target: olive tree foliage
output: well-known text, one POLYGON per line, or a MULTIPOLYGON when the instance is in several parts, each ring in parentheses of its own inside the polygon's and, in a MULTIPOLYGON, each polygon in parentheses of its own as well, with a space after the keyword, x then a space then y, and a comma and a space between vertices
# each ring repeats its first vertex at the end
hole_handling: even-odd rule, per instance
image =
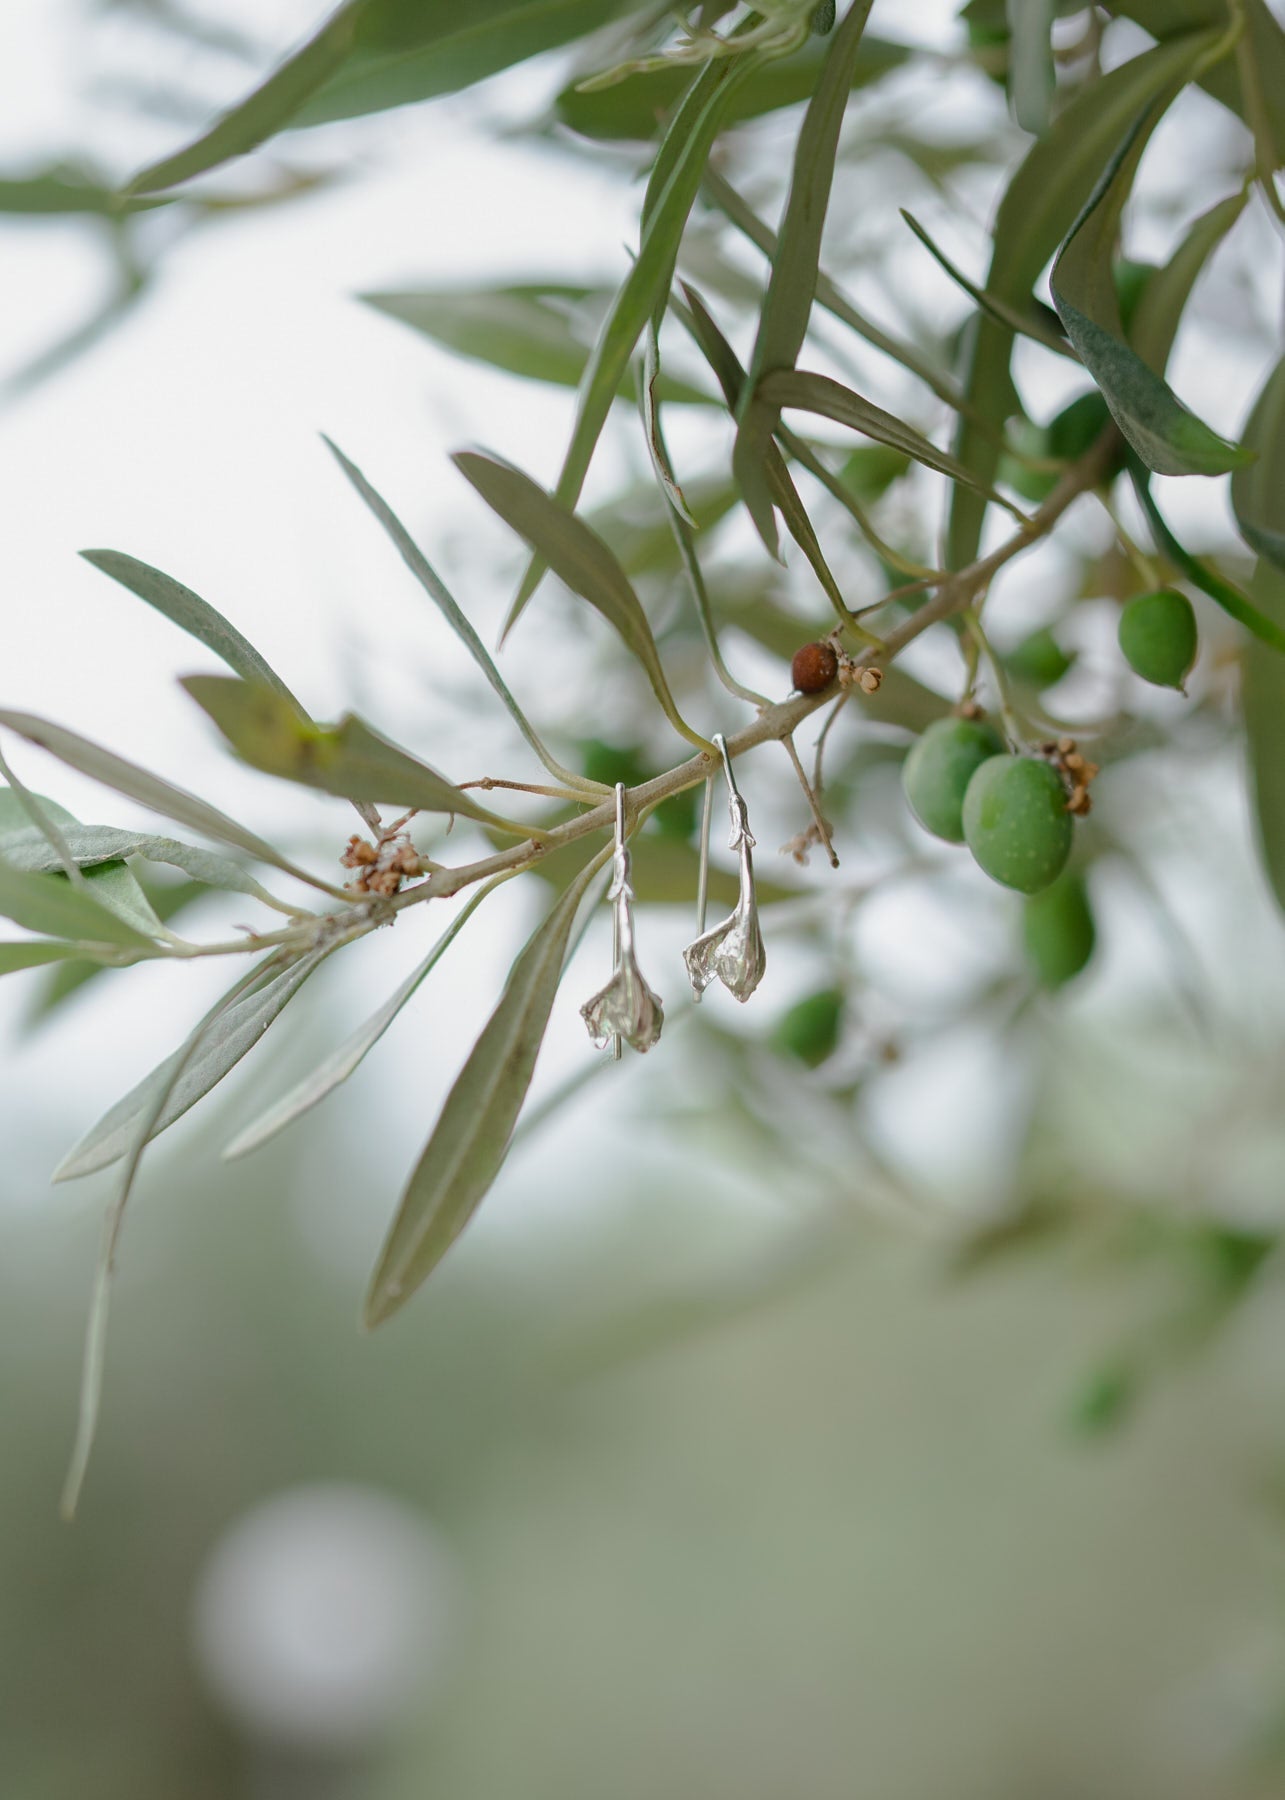
MULTIPOLYGON (((898 8, 865 0, 635 5, 629 0, 349 0, 210 128, 115 188, 67 167, 0 183, 8 211, 92 213, 105 222, 126 277, 113 314, 147 279, 132 253, 132 220, 164 205, 196 225, 239 201, 216 188, 230 164, 302 127, 434 100, 542 52, 563 51, 563 88, 529 132, 637 182, 637 238, 615 291, 537 273, 479 289, 432 287, 363 296, 371 306, 465 358, 575 391, 574 422, 550 469, 528 472, 488 449, 459 452, 454 466, 525 550, 500 646, 489 649, 427 551, 338 445, 335 473, 472 658, 530 752, 525 765, 463 786, 359 716, 322 723, 232 621, 176 579, 120 550, 86 550, 94 566, 197 639, 228 668, 183 684, 242 763, 336 800, 334 862, 304 868, 206 799, 57 723, 8 707, 0 727, 165 820, 157 834, 79 821, 0 765, 0 910, 27 934, 0 946, 0 972, 52 964, 50 1000, 105 967, 198 956, 231 958, 235 980, 179 1047, 79 1140, 57 1177, 117 1169, 94 1301, 70 1504, 84 1472, 101 1380, 107 1289, 123 1217, 145 1147, 237 1067, 319 966, 357 940, 458 895, 462 903, 395 993, 294 1088, 242 1122, 228 1153, 249 1153, 325 1099, 366 1058, 498 885, 528 879, 549 896, 408 1175, 365 1304, 372 1325, 407 1302, 468 1223, 506 1159, 567 964, 609 879, 617 953, 585 1015, 606 1050, 665 1054, 661 991, 686 984, 647 960, 652 903, 701 905, 687 973, 751 1003, 768 955, 795 940, 830 963, 829 977, 742 1033, 699 1015, 739 1128, 776 1155, 790 1111, 809 1122, 789 1154, 831 1164, 880 1045, 864 1026, 843 931, 860 905, 907 872, 984 870, 996 906, 1023 909, 1013 967, 984 999, 1015 1048, 1032 1007, 1076 979, 1095 953, 1094 868, 1132 852, 1090 815, 1093 776, 1226 709, 1228 659, 1236 657, 1265 871, 1284 905, 1285 360, 1268 367, 1238 438, 1212 429, 1165 378, 1193 289, 1249 214, 1285 222, 1276 173, 1285 163, 1285 32, 1264 0, 968 0, 949 54, 898 41, 898 8), (577 739, 521 709, 504 675, 510 633, 531 631, 557 583, 585 607, 654 717, 623 744, 609 724, 577 739), (1240 125, 1216 201, 1184 217, 1163 263, 1131 256, 1126 212, 1150 139, 1193 85, 1240 125), (827 219, 837 171, 880 152, 903 157, 929 204, 977 173, 996 182, 989 246, 972 220, 975 274, 871 184, 859 238, 827 219), (1066 553, 1057 604, 1003 644, 985 621, 991 587, 1089 511, 1105 525, 1110 548, 1066 553), (964 326, 943 334, 886 292, 879 322, 850 295, 894 238, 955 283, 964 326), (948 141, 897 100, 955 67, 1006 93, 1008 115, 948 141), (777 758, 780 809, 796 809, 793 860, 764 868, 735 772, 748 756, 777 758), (1079 609, 1120 609, 1109 705, 1064 714, 1057 687, 1074 697, 1079 609), (1154 476, 1229 481, 1239 540, 1197 555, 1173 488, 1153 492, 1154 476), (262 908, 254 928, 228 942, 191 942, 174 928, 182 904, 214 887, 262 908), (651 479, 590 507, 585 487, 605 434, 636 433, 651 479), (723 449, 690 467, 672 452, 689 420, 722 417, 723 449), (1043 419, 1021 371, 1055 364, 1073 398, 1043 419), (739 871, 709 866, 704 844, 728 804, 739 871), (855 886, 840 870, 872 832, 894 851, 855 886), (876 780, 905 760, 896 820, 869 800, 876 780), (1146 681, 1184 695, 1158 711, 1146 681), (183 884, 156 885, 156 864, 182 871, 183 884)), ((1200 1234, 1204 1319, 1238 1295, 1271 1245, 1267 1235, 1210 1226, 1200 1234)), ((1088 1405, 1109 1414, 1132 1374, 1108 1369, 1088 1405)), ((250 199, 284 205, 310 181, 290 179, 250 199)))

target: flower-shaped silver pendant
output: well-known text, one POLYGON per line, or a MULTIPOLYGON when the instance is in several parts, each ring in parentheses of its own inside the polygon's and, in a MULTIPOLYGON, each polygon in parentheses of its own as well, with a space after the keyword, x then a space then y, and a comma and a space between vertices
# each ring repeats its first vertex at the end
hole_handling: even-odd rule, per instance
POLYGON ((736 785, 724 738, 719 733, 714 739, 722 754, 728 787, 731 828, 729 847, 739 854, 739 900, 733 914, 711 929, 703 932, 684 950, 685 964, 697 999, 716 977, 738 1001, 745 1002, 758 986, 766 969, 766 954, 760 929, 754 883, 751 851, 755 841, 749 829, 746 805, 736 785))
POLYGON ((613 974, 608 982, 579 1009, 591 1036, 599 1048, 613 1042, 617 1054, 620 1039, 642 1054, 658 1042, 664 1019, 662 1002, 643 977, 636 955, 633 926, 634 893, 630 884, 630 860, 625 841, 623 784, 616 785, 617 812, 613 878, 608 897, 612 905, 615 943, 613 974))

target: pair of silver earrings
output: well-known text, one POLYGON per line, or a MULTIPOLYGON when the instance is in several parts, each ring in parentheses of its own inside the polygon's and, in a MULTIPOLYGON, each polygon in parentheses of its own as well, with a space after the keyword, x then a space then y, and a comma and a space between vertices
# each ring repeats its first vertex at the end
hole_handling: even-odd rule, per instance
MULTIPOLYGON (((682 953, 696 1001, 716 978, 739 1002, 747 1001, 761 981, 767 962, 759 924, 751 855, 755 842, 750 830, 745 802, 738 788, 724 737, 716 733, 713 740, 721 755, 727 788, 731 831, 729 845, 739 859, 739 897, 732 914, 711 929, 705 931, 709 838, 714 778, 707 782, 702 826, 698 899, 698 936, 682 953)), ((625 786, 617 783, 613 879, 607 896, 613 907, 613 972, 610 981, 580 1009, 591 1036, 599 1048, 611 1044, 613 1057, 620 1058, 622 1041, 641 1054, 657 1043, 663 1024, 663 1003, 644 979, 636 957, 633 923, 634 892, 630 883, 630 859, 626 841, 625 786)))

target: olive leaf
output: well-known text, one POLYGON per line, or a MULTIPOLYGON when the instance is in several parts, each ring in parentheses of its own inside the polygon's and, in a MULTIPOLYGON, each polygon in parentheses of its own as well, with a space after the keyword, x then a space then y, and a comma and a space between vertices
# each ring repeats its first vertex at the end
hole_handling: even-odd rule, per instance
POLYGON ((766 463, 779 412, 760 392, 762 377, 775 371, 793 369, 805 338, 815 296, 824 222, 830 194, 840 131, 871 0, 854 0, 830 40, 825 62, 797 140, 790 190, 779 235, 778 247, 737 416, 737 435, 733 453, 733 470, 754 523, 769 550, 776 554, 777 532, 766 463))
POLYGON ((560 898, 514 962, 502 996, 451 1089, 433 1131, 410 1178, 371 1281, 364 1312, 366 1326, 375 1327, 396 1312, 427 1277, 469 1221, 500 1170, 530 1083, 562 974, 564 959, 580 902, 606 854, 590 863, 560 898))
MULTIPOLYGON (((414 329, 449 351, 524 378, 574 388, 582 381, 592 348, 582 335, 585 322, 599 323, 611 301, 611 290, 547 282, 472 288, 423 289, 357 295, 366 305, 414 329)), ((710 396, 691 385, 662 376, 656 386, 660 398, 672 403, 710 404, 710 396)), ((616 398, 631 398, 632 384, 627 368, 616 390, 616 398)))
POLYGON ((84 944, 33 940, 29 942, 0 942, 0 976, 34 967, 62 961, 87 959, 92 949, 84 944))
MULTIPOLYGON (((681 239, 712 145, 723 123, 730 98, 754 65, 749 54, 712 61, 692 82, 662 142, 645 194, 639 249, 599 332, 580 389, 572 436, 554 492, 557 500, 570 508, 576 505, 602 429, 642 332, 669 290, 681 239)), ((504 625, 505 636, 512 629, 543 575, 545 565, 538 553, 527 568, 504 625)))
POLYGON ((510 714, 527 744, 550 772, 559 780, 574 786, 582 786, 581 779, 554 758, 523 713, 471 623, 396 514, 360 471, 329 438, 322 437, 346 476, 401 555, 404 563, 443 615, 510 714))
MULTIPOLYGON (((30 873, 54 875, 69 882, 74 871, 79 889, 109 910, 133 930, 151 940, 161 931, 161 923, 138 881, 119 855, 86 854, 83 828, 65 808, 44 796, 32 794, 19 784, 0 789, 0 854, 11 867, 30 873)), ((11 783, 17 783, 11 769, 0 759, 11 783)))
POLYGON ((1007 17, 1010 34, 1008 84, 1014 118, 1023 129, 1038 137, 1048 128, 1055 83, 1052 30, 1055 9, 1054 0, 1007 0, 1007 17))
MULTIPOLYGON (((937 397, 958 410, 962 400, 957 384, 919 353, 914 345, 890 333, 858 309, 824 270, 818 268, 815 290, 815 301, 874 347, 922 380, 937 397)), ((778 237, 715 167, 708 167, 702 179, 702 188, 708 200, 774 265, 778 255, 778 237)), ((870 42, 868 34, 862 40, 863 52, 870 42)))
POLYGON ((643 668, 666 716, 683 738, 705 750, 710 745, 683 720, 671 694, 649 623, 636 593, 613 553, 591 528, 555 495, 550 495, 516 467, 485 452, 457 452, 451 459, 493 511, 517 532, 570 589, 589 602, 617 631, 643 668))
MULTIPOLYGON (((688 76, 685 68, 675 66, 636 73, 610 87, 586 90, 573 81, 560 92, 555 103, 557 121, 582 136, 602 140, 646 140, 652 138, 680 99, 688 76)), ((816 86, 829 47, 822 37, 810 37, 796 53, 758 61, 738 88, 726 112, 727 124, 736 123, 808 100, 816 86)), ((910 53, 908 46, 865 34, 852 84, 854 91, 881 79, 884 75, 904 65, 910 53)))
POLYGON ((484 885, 472 896, 426 956, 383 1005, 328 1057, 228 1143, 223 1152, 224 1159, 233 1159, 257 1149, 318 1104, 350 1076, 379 1041, 481 903, 505 877, 501 877, 484 885))
MULTIPOLYGON (((64 844, 82 872, 90 873, 103 864, 120 863, 132 856, 178 868, 203 885, 248 895, 275 909, 297 917, 299 910, 278 900, 235 863, 217 853, 170 838, 132 830, 80 824, 66 809, 44 796, 37 796, 40 805, 59 823, 64 844)), ((48 840, 34 830, 28 817, 13 795, 0 788, 0 853, 16 867, 36 872, 57 869, 60 860, 48 840)))
POLYGON ((436 771, 349 713, 333 728, 306 724, 283 697, 273 690, 232 677, 193 676, 180 683, 210 717, 242 759, 256 769, 349 800, 382 801, 416 810, 465 816, 520 836, 530 835, 529 828, 499 818, 436 771))
POLYGON ((84 560, 119 583, 207 647, 241 678, 272 688, 289 701, 301 718, 307 719, 307 712, 283 681, 258 652, 223 615, 182 583, 145 563, 122 552, 105 549, 90 549, 79 552, 84 560))
POLYGON ((109 1165, 127 1154, 140 1121, 148 1117, 160 1092, 166 1097, 152 1119, 146 1139, 157 1136, 207 1094, 252 1049, 310 975, 341 942, 337 937, 332 943, 299 956, 283 965, 281 953, 270 954, 252 973, 258 983, 226 1007, 205 1032, 195 1052, 184 1060, 176 1079, 173 1072, 182 1051, 164 1060, 104 1115, 65 1156, 53 1174, 56 1182, 79 1178, 109 1165))
POLYGON ((1255 825, 1263 865, 1278 905, 1285 912, 1285 658, 1275 652, 1285 644, 1285 571, 1264 555, 1259 560, 1251 588, 1255 603, 1275 624, 1282 642, 1271 649, 1251 638, 1242 651, 1242 712, 1246 736, 1255 825))
MULTIPOLYGON (((1000 202, 993 232, 993 250, 984 289, 996 300, 1021 311, 1028 307, 1035 282, 1069 231, 1129 125, 1156 96, 1189 73, 1214 40, 1213 32, 1187 33, 1112 69, 1071 98, 1042 138, 1036 141, 1010 180, 1000 202)), ((994 480, 1001 451, 1000 427, 1018 408, 1010 371, 1012 332, 993 318, 982 315, 970 322, 965 397, 971 410, 961 418, 953 449, 982 485, 994 480)), ((947 536, 947 567, 963 568, 976 558, 987 501, 979 492, 959 485, 952 496, 947 536)))
POLYGON ((609 23, 626 8, 630 0, 432 0, 369 0, 361 16, 355 51, 296 114, 291 124, 305 126, 364 115, 459 91, 526 59, 553 50, 609 23))
POLYGON ((159 1121, 197 1056, 243 995, 256 983, 258 971, 251 971, 214 1005, 154 1079, 122 1147, 124 1165, 114 1197, 106 1213, 86 1327, 76 1434, 61 1497, 61 1514, 67 1521, 74 1517, 95 1440, 103 1388, 110 1288, 124 1217, 146 1146, 159 1128, 159 1121))
POLYGON ((156 949, 150 934, 123 919, 118 912, 70 883, 64 874, 28 873, 0 856, 0 913, 31 932, 148 954, 156 949))
POLYGON ((947 275, 974 301, 977 306, 1011 331, 1029 338, 1058 355, 1078 361, 1078 356, 1063 334, 1056 314, 1041 302, 1031 301, 1026 310, 1012 305, 971 281, 934 241, 912 214, 903 207, 901 217, 947 275))
POLYGON ((348 0, 311 39, 285 60, 249 96, 220 117, 213 126, 181 150, 148 165, 133 178, 126 190, 127 195, 154 193, 175 186, 254 149, 285 126, 316 91, 341 68, 354 47, 357 21, 365 0, 348 0))
POLYGON ((1174 95, 1168 89, 1138 116, 1108 162, 1053 265, 1050 282, 1054 304, 1074 346, 1099 387, 1120 429, 1144 464, 1155 473, 1175 475, 1222 474, 1251 459, 1253 453, 1222 438, 1195 416, 1125 340, 1112 265, 1121 216, 1146 144, 1174 95))
MULTIPOLYGON (((850 623, 851 617, 844 595, 828 565, 809 516, 776 443, 770 443, 765 453, 765 468, 773 505, 779 508, 788 532, 803 552, 841 622, 850 623)), ((689 305, 683 307, 671 302, 671 309, 688 330, 709 363, 724 392, 730 411, 735 412, 746 376, 732 348, 713 319, 699 294, 686 283, 680 285, 689 305)))
POLYGON ((6 726, 70 766, 144 806, 232 846, 324 892, 346 898, 342 891, 293 864, 258 836, 201 799, 63 727, 27 713, 0 708, 0 726, 6 726))
MULTIPOLYGON (((788 409, 802 410, 833 420, 903 453, 927 467, 949 476, 952 480, 977 489, 980 485, 971 470, 910 426, 832 378, 807 371, 781 369, 762 378, 758 393, 775 412, 788 409)), ((1006 504, 993 490, 982 490, 999 503, 1006 504)))
POLYGON ((1149 273, 1128 326, 1128 341, 1149 367, 1163 374, 1187 302, 1195 282, 1214 251, 1239 218, 1248 201, 1249 191, 1246 187, 1220 201, 1195 220, 1167 263, 1149 273))
POLYGON ((1252 410, 1244 432, 1244 442, 1258 451, 1258 461, 1234 472, 1230 489, 1233 509, 1244 539, 1263 557, 1285 570, 1285 516, 1281 502, 1285 492, 1285 357, 1270 372, 1252 410))

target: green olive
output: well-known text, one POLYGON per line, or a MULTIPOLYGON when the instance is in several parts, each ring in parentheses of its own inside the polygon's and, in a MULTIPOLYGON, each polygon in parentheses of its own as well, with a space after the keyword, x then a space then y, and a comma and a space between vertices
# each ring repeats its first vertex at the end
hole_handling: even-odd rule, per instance
POLYGON ((1080 973, 1092 957, 1096 936, 1094 919, 1083 877, 1077 872, 1067 871, 1045 890, 1025 901, 1023 931, 1026 954, 1043 987, 1057 989, 1080 973))
POLYGON ((832 1055, 840 1039, 844 1007, 844 997, 841 991, 831 988, 806 995, 789 1008, 776 1024, 772 1033, 772 1043, 777 1050, 800 1061, 810 1068, 817 1067, 832 1055))
POLYGON ((979 767, 968 784, 963 807, 964 837, 978 865, 995 881, 1029 895, 1039 892, 1053 883, 1065 865, 1072 845, 1072 819, 1066 808, 1067 794, 1059 773, 1047 762, 1027 756, 1007 755, 993 757, 979 767))
POLYGON ((1196 658, 1198 643, 1196 621, 1190 601, 1176 589, 1168 588, 1135 596, 1123 607, 1119 624, 1119 642, 1128 664, 1142 678, 1152 684, 1182 689, 1196 658))
POLYGON ((931 833, 952 843, 964 842, 963 801, 970 779, 981 764, 1003 751, 1003 743, 995 729, 984 721, 952 717, 935 721, 924 731, 907 756, 903 771, 903 785, 907 800, 918 821, 931 833))
POLYGON ((1073 665, 1075 658, 1063 649, 1049 628, 1043 627, 1031 633, 1004 655, 1004 664, 1012 675, 1038 689, 1042 690, 1053 685, 1065 675, 1073 665))

